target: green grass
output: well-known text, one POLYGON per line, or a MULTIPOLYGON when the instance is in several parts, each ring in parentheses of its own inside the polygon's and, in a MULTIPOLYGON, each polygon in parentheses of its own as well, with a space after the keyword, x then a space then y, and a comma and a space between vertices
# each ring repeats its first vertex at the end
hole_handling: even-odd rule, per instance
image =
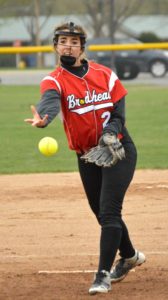
POLYGON ((164 87, 159 87, 151 86, 153 87, 141 86, 135 87, 131 86, 133 87, 129 87, 129 94, 127 97, 127 126, 136 144, 138 152, 138 162, 137 167, 146 169, 148 168, 155 169, 164 169, 168 168, 168 158, 167 160, 168 151, 168 88, 164 87))
MULTIPOLYGON (((38 86, 6 86, 0 85, 0 148, 1 152, 0 163, 0 174, 7 174, 43 172, 56 172, 77 171, 76 156, 74 152, 69 150, 61 121, 57 117, 48 128, 42 129, 34 128, 23 122, 24 119, 31 116, 30 105, 38 102, 40 94, 38 86), (41 155, 38 149, 38 141, 45 136, 51 136, 56 138, 59 144, 59 150, 57 155, 48 158, 41 155)), ((126 116, 127 114, 127 127, 136 144, 138 152, 138 161, 137 168, 159 168, 161 169, 168 168, 168 162, 167 158, 168 150, 168 140, 167 136, 168 130, 168 124, 167 120, 168 110, 168 89, 163 87, 129 86, 128 89, 126 116)))

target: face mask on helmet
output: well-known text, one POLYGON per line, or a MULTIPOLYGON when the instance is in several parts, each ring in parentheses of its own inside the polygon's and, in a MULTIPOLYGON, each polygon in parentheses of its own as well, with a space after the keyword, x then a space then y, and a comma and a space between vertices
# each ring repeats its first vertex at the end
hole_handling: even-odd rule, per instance
POLYGON ((66 25, 67 29, 62 29, 58 30, 56 29, 54 33, 54 37, 53 40, 54 46, 56 46, 58 42, 58 39, 59 35, 72 36, 78 36, 80 38, 81 44, 81 49, 84 49, 85 47, 86 40, 86 36, 83 32, 79 32, 77 28, 76 29, 76 25, 72 22, 71 22, 67 24, 66 25))

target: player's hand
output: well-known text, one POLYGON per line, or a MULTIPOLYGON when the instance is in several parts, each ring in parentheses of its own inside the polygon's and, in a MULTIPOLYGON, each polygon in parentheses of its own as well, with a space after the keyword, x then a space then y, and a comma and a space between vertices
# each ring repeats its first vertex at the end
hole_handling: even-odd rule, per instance
POLYGON ((91 148, 88 152, 81 156, 81 159, 85 161, 85 162, 94 163, 98 166, 105 167, 109 167, 115 164, 116 162, 114 159, 112 154, 108 146, 102 145, 98 145, 98 146, 91 148))
POLYGON ((115 135, 111 135, 107 133, 105 133, 100 138, 98 146, 91 148, 88 152, 81 156, 81 159, 85 161, 86 162, 94 163, 98 166, 105 167, 110 167, 114 165, 119 161, 117 160, 121 160, 126 157, 125 156, 125 151, 122 145, 118 139, 115 135))
POLYGON ((102 135, 99 141, 100 146, 101 145, 105 145, 108 146, 111 153, 112 153, 114 161, 115 160, 123 160, 121 159, 125 158, 125 151, 123 146, 119 140, 116 135, 107 133, 106 133, 102 135))
POLYGON ((41 118, 36 109, 35 106, 33 106, 32 104, 31 109, 33 116, 33 118, 25 119, 24 121, 27 123, 31 124, 33 126, 40 127, 44 127, 47 123, 48 117, 47 113, 43 118, 41 118))

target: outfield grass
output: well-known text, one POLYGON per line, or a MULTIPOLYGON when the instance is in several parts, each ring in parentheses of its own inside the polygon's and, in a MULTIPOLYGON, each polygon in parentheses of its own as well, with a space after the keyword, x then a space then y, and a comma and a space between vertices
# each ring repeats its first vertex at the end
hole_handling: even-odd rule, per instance
POLYGON ((136 144, 138 152, 138 162, 137 167, 143 169, 151 168, 164 169, 168 168, 168 161, 167 157, 168 153, 168 87, 160 87, 154 86, 150 87, 144 86, 139 86, 137 87, 129 87, 129 94, 127 98, 127 125, 134 140, 136 144))
MULTIPOLYGON (((23 122, 24 119, 31 116, 30 105, 38 103, 39 95, 39 86, 6 86, 0 85, 0 147, 1 151, 0 162, 0 174, 47 172, 77 171, 76 157, 74 152, 69 150, 63 128, 60 120, 56 119, 48 128, 42 129, 34 128, 23 122), (59 144, 59 150, 56 156, 47 158, 41 155, 38 150, 38 141, 45 136, 51 136, 56 138, 59 144)), ((127 108, 126 112, 127 118, 127 126, 136 144, 138 152, 138 159, 137 168, 157 168, 164 169, 168 168, 168 161, 167 157, 168 151, 168 124, 167 120, 168 112, 168 89, 164 87, 130 86, 128 88, 129 93, 127 97, 127 108)))

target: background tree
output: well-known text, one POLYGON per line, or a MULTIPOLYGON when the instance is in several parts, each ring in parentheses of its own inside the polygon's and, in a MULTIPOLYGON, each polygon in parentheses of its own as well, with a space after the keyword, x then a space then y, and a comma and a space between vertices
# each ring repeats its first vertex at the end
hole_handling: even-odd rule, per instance
MULTIPOLYGON (((86 9, 86 13, 90 16, 94 29, 95 37, 100 37, 106 35, 110 37, 111 43, 115 43, 115 34, 118 29, 123 30, 122 25, 125 19, 132 15, 143 14, 147 14, 145 13, 151 14, 156 12, 161 14, 165 14, 168 10, 168 0, 159 0, 161 1, 155 0, 148 1, 142 0, 124 0, 126 1, 120 0, 86 0, 82 2, 84 3, 86 9)), ((111 51, 111 66, 114 68, 115 51, 111 51)))
POLYGON ((168 14, 168 0, 162 0, 158 1, 154 0, 149 1, 141 0, 86 0, 82 1, 82 5, 81 10, 90 16, 90 26, 92 26, 94 30, 94 37, 109 36, 113 41, 113 37, 116 31, 122 24, 125 19, 132 15, 142 14, 151 14, 155 12, 162 14, 168 14))
POLYGON ((48 19, 52 15, 77 15, 81 14, 86 15, 87 21, 89 23, 89 27, 93 29, 94 37, 99 37, 106 36, 110 37, 112 43, 114 43, 114 37, 118 29, 121 29, 123 21, 129 16, 137 14, 168 14, 168 0, 153 0, 149 1, 141 0, 74 0, 61 0, 61 4, 59 0, 46 0, 48 1, 40 0, 0 0, 0 17, 18 17, 22 18, 24 26, 25 26, 30 36, 32 45, 40 45, 41 41, 40 34, 48 19), (43 16, 43 22, 40 22, 40 16, 43 16), (25 21, 25 16, 29 17, 28 21, 25 21))
POLYGON ((61 0, 61 5, 59 0, 46 0, 48 1, 40 0, 0 0, 1 9, 0 11, 0 15, 2 18, 11 16, 18 17, 29 16, 30 18, 29 24, 24 22, 24 25, 31 36, 32 44, 36 45, 40 38, 35 36, 40 35, 41 29, 45 26, 46 22, 51 15, 72 15, 85 14, 89 16, 89 26, 93 28, 94 35, 95 37, 106 36, 110 36, 112 40, 112 36, 121 25, 126 18, 134 14, 168 14, 168 0, 153 0, 149 1, 141 0, 81 0, 61 0), (38 14, 45 16, 43 23, 37 23, 38 14))

